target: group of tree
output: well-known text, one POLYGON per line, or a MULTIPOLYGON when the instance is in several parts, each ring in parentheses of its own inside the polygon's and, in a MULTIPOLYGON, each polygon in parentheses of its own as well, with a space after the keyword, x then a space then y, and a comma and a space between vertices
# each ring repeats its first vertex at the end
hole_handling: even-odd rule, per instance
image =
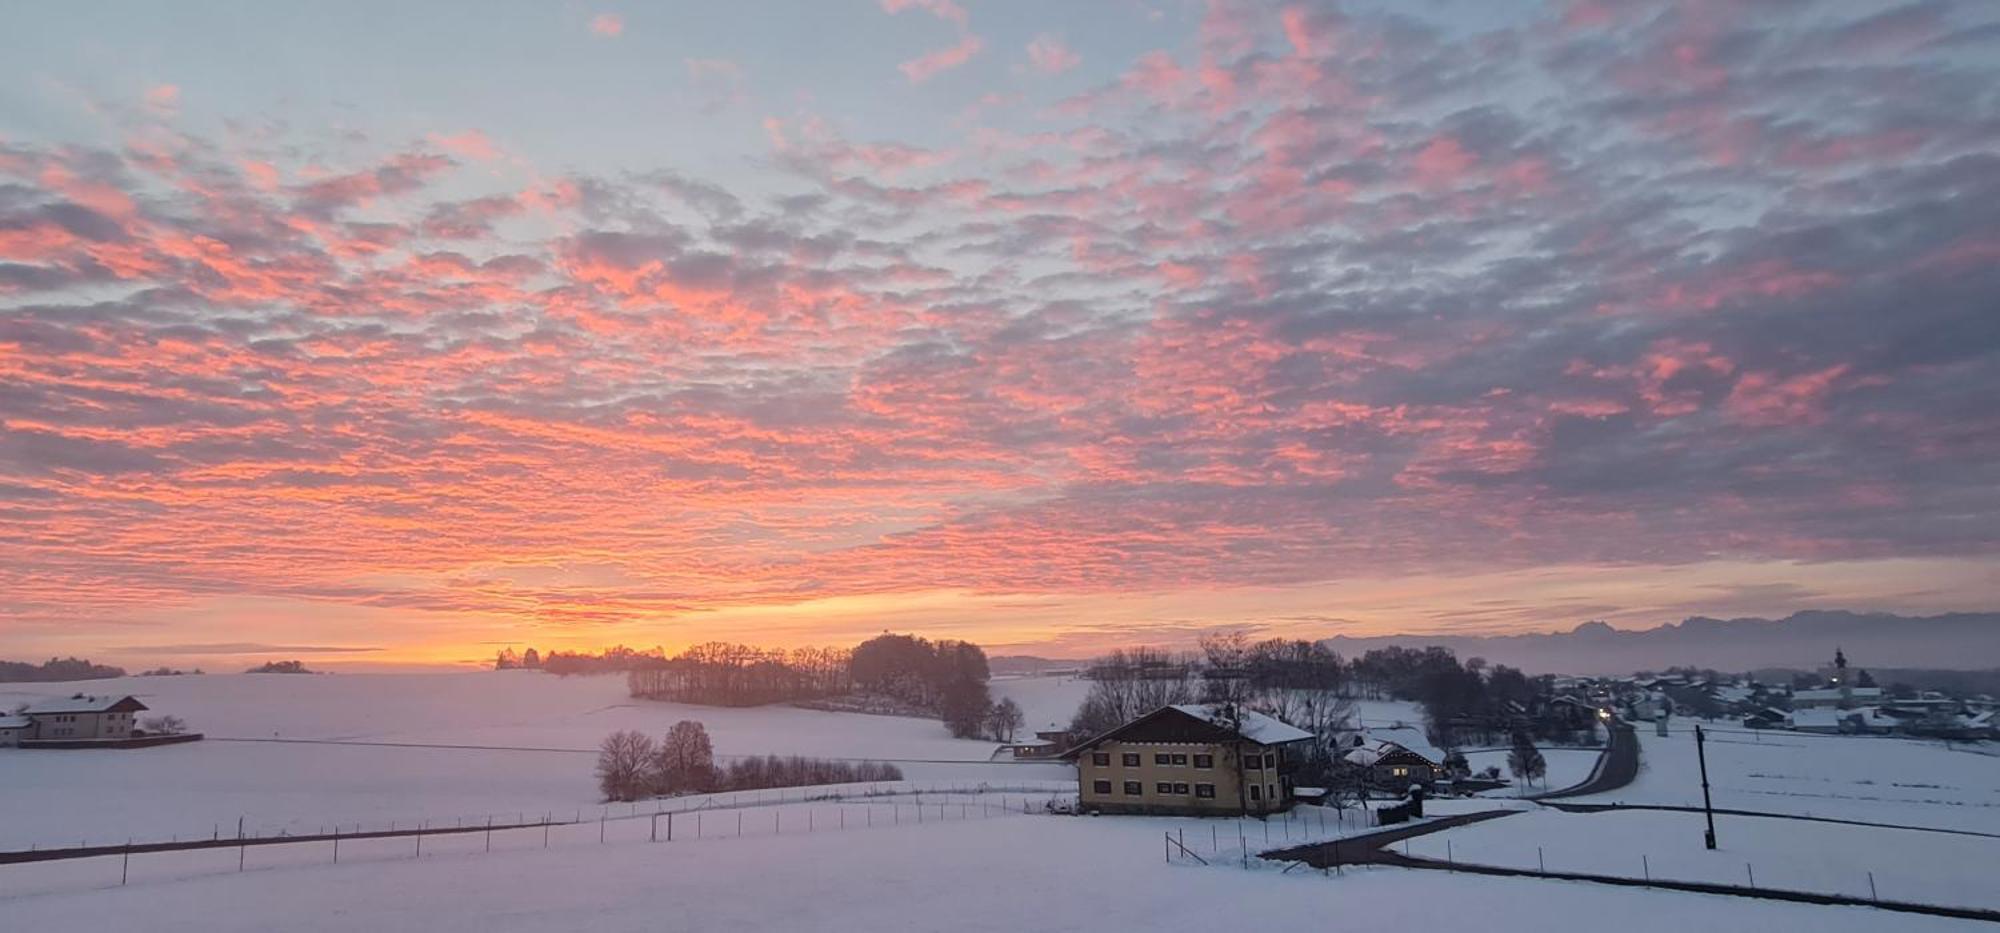
POLYGON ((985 652, 976 644, 954 640, 935 641, 907 634, 884 634, 865 641, 852 651, 850 663, 852 682, 857 689, 936 713, 954 737, 1010 741, 1025 722, 1021 709, 1009 699, 994 703, 988 690, 989 666, 985 652))
POLYGON ((1095 660, 1084 673, 1092 685, 1069 726, 1077 737, 1098 735, 1167 704, 1204 703, 1263 712, 1329 740, 1351 725, 1352 701, 1348 666, 1336 652, 1317 642, 1277 639, 1254 642, 1238 631, 1202 638, 1199 652, 1175 653, 1148 647, 1115 650, 1095 660))
POLYGON ((139 677, 154 677, 200 675, 204 673, 202 669, 197 667, 191 670, 184 670, 163 666, 156 668, 142 671, 135 675, 139 677))
POLYGON ((985 653, 978 645, 958 640, 932 640, 908 634, 882 634, 849 650, 827 647, 780 650, 722 642, 698 644, 670 657, 659 647, 644 651, 617 646, 598 654, 501 650, 496 656, 495 669, 535 669, 558 674, 626 673, 630 694, 637 698, 720 706, 747 706, 856 697, 870 710, 937 716, 956 737, 1011 741, 1025 724, 1022 710, 1010 700, 993 701, 987 686, 990 671, 985 653))
POLYGON ((849 652, 837 648, 764 649, 731 643, 713 642, 690 647, 679 655, 656 664, 633 669, 626 674, 632 697, 720 706, 750 706, 842 695, 851 689, 849 652))
POLYGON ((617 644, 599 653, 552 651, 544 652, 540 658, 540 670, 562 676, 620 673, 660 666, 666 663, 667 658, 662 647, 640 650, 617 644))
POLYGON ((654 796, 828 784, 902 780, 902 772, 892 764, 868 761, 843 761, 795 757, 747 757, 718 768, 711 740, 702 722, 684 719, 676 723, 658 743, 645 734, 631 729, 612 733, 602 742, 595 772, 605 800, 628 801, 654 796))
POLYGON ((1481 657, 1460 661, 1450 649, 1434 646, 1419 649, 1392 646, 1369 651, 1350 665, 1349 671, 1356 690, 1364 695, 1417 701, 1425 711, 1427 730, 1435 743, 1447 748, 1470 744, 1490 744, 1520 731, 1534 737, 1562 741, 1584 741, 1588 728, 1534 713, 1553 695, 1552 676, 1531 677, 1508 665, 1489 665, 1481 657))
POLYGON ((497 653, 494 670, 512 670, 517 669, 542 670, 543 662, 538 650, 530 646, 518 655, 511 646, 502 649, 497 653))
POLYGON ((272 661, 247 669, 245 673, 256 674, 312 674, 317 672, 310 670, 300 660, 287 660, 285 661, 272 661))
POLYGON ((126 676, 126 671, 118 667, 98 664, 73 657, 63 658, 52 658, 38 665, 28 662, 0 661, 0 682, 60 682, 95 679, 106 679, 126 676))

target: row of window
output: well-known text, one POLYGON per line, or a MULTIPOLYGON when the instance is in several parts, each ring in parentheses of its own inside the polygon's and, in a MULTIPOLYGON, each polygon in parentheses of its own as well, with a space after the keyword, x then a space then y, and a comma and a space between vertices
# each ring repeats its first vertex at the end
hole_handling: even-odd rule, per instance
MULTIPOLYGON (((1159 766, 1172 766, 1185 767, 1190 765, 1190 758, 1195 769, 1212 769, 1214 765, 1214 756, 1210 754, 1158 753, 1154 755, 1154 765, 1159 766)), ((1140 767, 1142 762, 1142 755, 1135 753, 1125 753, 1120 756, 1123 767, 1140 767)), ((1107 768, 1111 763, 1110 753, 1093 753, 1093 765, 1107 768)))
MULTIPOLYGON (((1191 793, 1198 799, 1212 799, 1216 797, 1216 787, 1213 783, 1162 782, 1156 782, 1155 791, 1158 796, 1186 796, 1191 793)), ((1277 786, 1252 784, 1247 787, 1248 800, 1260 802, 1267 798, 1274 801, 1279 799, 1277 786)), ((1140 781, 1123 781, 1121 790, 1125 796, 1144 796, 1144 783, 1140 781)), ((1093 781, 1093 793, 1101 795, 1110 795, 1113 791, 1113 781, 1100 779, 1093 781)))
MULTIPOLYGON (((1153 756, 1155 766, 1189 766, 1190 755, 1183 753, 1157 753, 1153 756)), ((1247 769, 1262 770, 1276 767, 1276 754, 1266 753, 1261 756, 1252 755, 1245 758, 1244 764, 1247 769)), ((1193 754, 1192 767, 1199 769, 1212 769, 1214 765, 1214 756, 1209 754, 1193 754)), ((1142 755, 1137 753, 1122 753, 1121 765, 1125 767, 1140 767, 1142 762, 1142 755)), ((1111 753, 1097 752, 1092 755, 1093 764, 1100 767, 1108 767, 1111 763, 1111 753)))
MULTIPOLYGON (((1216 797, 1216 787, 1213 783, 1157 782, 1156 793, 1163 796, 1174 795, 1186 796, 1191 793, 1198 799, 1212 799, 1216 797)), ((1124 781, 1122 789, 1125 796, 1142 796, 1144 792, 1144 783, 1139 781, 1124 781)), ((1109 780, 1095 780, 1093 784, 1093 791, 1098 794, 1108 795, 1112 793, 1113 782, 1109 780)))

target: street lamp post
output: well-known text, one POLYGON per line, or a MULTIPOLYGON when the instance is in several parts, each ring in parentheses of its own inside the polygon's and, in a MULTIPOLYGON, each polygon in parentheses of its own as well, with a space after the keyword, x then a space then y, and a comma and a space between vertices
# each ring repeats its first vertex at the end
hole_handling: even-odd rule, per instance
POLYGON ((1717 846, 1710 789, 1705 760, 1705 733, 1698 723, 1695 727, 1695 735, 1706 819, 1705 846, 1707 850, 1715 850, 1717 846))

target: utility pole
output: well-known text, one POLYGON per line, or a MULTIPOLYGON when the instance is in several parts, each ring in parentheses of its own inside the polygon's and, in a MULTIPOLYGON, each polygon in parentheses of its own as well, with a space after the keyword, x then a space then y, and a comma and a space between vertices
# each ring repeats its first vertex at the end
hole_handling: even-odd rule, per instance
POLYGON ((1695 730, 1698 758, 1704 801, 1704 810, 1706 818, 1705 847, 1709 850, 1715 850, 1717 846, 1710 789, 1705 760, 1705 732, 1698 723, 1695 730))

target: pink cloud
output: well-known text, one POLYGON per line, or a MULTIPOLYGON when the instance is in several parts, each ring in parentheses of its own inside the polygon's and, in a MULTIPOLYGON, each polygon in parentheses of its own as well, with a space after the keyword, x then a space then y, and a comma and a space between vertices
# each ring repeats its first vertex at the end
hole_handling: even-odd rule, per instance
POLYGON ((983 49, 983 41, 976 36, 966 34, 954 45, 931 52, 900 65, 899 69, 914 83, 922 83, 939 73, 961 66, 983 49))
POLYGON ((1746 372, 1740 377, 1725 403, 1730 414, 1744 423, 1765 426, 1817 424, 1825 420, 1825 403, 1835 390, 1838 382, 1851 368, 1845 364, 1837 364, 1823 369, 1786 378, 1767 372, 1746 372))
POLYGON ((1421 183, 1431 187, 1451 187, 1461 182, 1477 160, 1455 137, 1444 135, 1434 138, 1419 152, 1414 161, 1416 176, 1421 183))
POLYGON ((490 161, 499 157, 500 152, 483 132, 476 129, 453 135, 430 133, 427 138, 432 143, 454 154, 479 161, 490 161))
POLYGON ((912 83, 923 83, 937 74, 963 65, 983 49, 983 40, 969 31, 969 17, 964 9, 951 0, 881 0, 881 9, 892 15, 909 10, 922 10, 953 24, 959 36, 958 42, 950 46, 932 51, 897 66, 912 83))
POLYGON ((1041 34, 1028 44, 1027 51, 1031 66, 1037 71, 1044 74, 1056 74, 1069 70, 1080 63, 1081 58, 1059 38, 1050 34, 1041 34))
POLYGON ((962 30, 967 29, 969 25, 969 17, 965 10, 952 0, 881 0, 881 7, 884 11, 893 15, 911 9, 922 10, 954 24, 962 30))
POLYGON ((144 97, 147 106, 156 112, 165 113, 171 113, 177 109, 180 93, 179 87, 172 84, 160 84, 151 87, 146 90, 144 97))
POLYGON ((620 36, 624 28, 624 23, 621 16, 611 13, 601 13, 592 18, 589 24, 590 30, 597 35, 609 38, 614 38, 620 36))

